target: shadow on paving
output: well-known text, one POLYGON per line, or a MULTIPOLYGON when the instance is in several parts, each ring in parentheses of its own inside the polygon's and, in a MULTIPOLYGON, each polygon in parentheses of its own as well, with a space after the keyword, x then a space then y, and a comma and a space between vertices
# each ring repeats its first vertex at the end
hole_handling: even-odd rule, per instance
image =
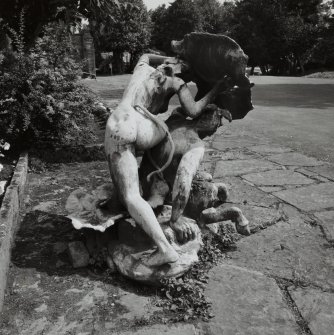
POLYGON ((151 323, 156 317, 158 321, 162 318, 154 315, 159 309, 150 303, 157 296, 154 288, 133 282, 117 274, 112 275, 103 269, 90 267, 79 269, 73 269, 67 251, 67 242, 82 240, 82 233, 74 229, 70 223, 69 219, 63 216, 36 210, 26 214, 17 233, 15 244, 12 254, 12 263, 9 280, 7 301, 1 317, 1 334, 40 334, 43 328, 47 334, 65 334, 67 329, 79 333, 85 331, 96 334, 103 334, 110 331, 125 330, 140 324, 145 316, 151 317, 151 323), (104 328, 97 331, 103 324, 104 328))
POLYGON ((161 310, 151 301, 156 299, 156 290, 130 281, 120 276, 93 267, 74 269, 71 264, 67 252, 68 242, 82 240, 82 232, 75 230, 65 216, 65 202, 71 192, 80 187, 90 189, 109 181, 109 175, 105 161, 91 163, 58 165, 42 174, 30 174, 25 201, 26 209, 16 236, 12 257, 4 309, 0 317, 0 335, 10 335, 15 334, 26 335, 84 333, 104 334, 141 325, 148 317, 151 323, 160 322, 161 310))

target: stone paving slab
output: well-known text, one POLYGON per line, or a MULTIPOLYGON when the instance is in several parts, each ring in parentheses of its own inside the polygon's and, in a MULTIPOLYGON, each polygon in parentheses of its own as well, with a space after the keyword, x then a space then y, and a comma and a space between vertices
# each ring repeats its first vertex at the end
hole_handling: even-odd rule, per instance
POLYGON ((188 324, 180 324, 176 325, 155 325, 148 327, 141 328, 140 330, 134 331, 130 331, 119 333, 115 333, 115 335, 170 335, 198 335, 198 332, 196 330, 194 325, 188 324))
POLYGON ((319 175, 315 172, 309 170, 313 167, 307 167, 307 169, 302 167, 296 167, 298 168, 294 169, 293 170, 302 174, 308 177, 312 177, 312 178, 316 176, 317 176, 319 175))
POLYGON ((275 162, 282 165, 305 166, 316 166, 326 164, 323 162, 319 161, 312 157, 309 157, 297 152, 289 152, 291 153, 286 153, 278 154, 267 157, 267 159, 273 162, 275 162))
POLYGON ((217 179, 217 181, 225 183, 228 189, 229 194, 227 201, 228 203, 249 205, 252 206, 261 206, 265 208, 275 207, 276 208, 281 201, 277 198, 264 192, 244 181, 239 177, 229 176, 225 178, 217 179))
POLYGON ((331 180, 334 181, 334 166, 332 165, 323 165, 325 166, 309 167, 307 169, 331 180))
POLYGON ((223 151, 224 150, 240 148, 245 148, 249 144, 247 141, 237 140, 232 140, 226 139, 223 141, 214 141, 212 142, 212 146, 214 149, 223 151))
POLYGON ((274 280, 265 276, 262 273, 248 270, 235 266, 224 264, 213 269, 210 273, 210 279, 206 291, 207 295, 212 299, 215 316, 208 324, 203 324, 201 328, 204 334, 216 335, 221 334, 232 335, 236 334, 259 335, 289 335, 298 334, 298 329, 294 317, 283 300, 281 291, 274 280))
POLYGON ((246 146, 255 145, 268 144, 268 140, 264 138, 256 132, 250 131, 241 130, 237 122, 233 122, 229 124, 219 128, 216 132, 212 137, 214 142, 239 141, 246 144, 246 146))
POLYGON ((295 302, 303 318, 308 325, 313 335, 327 335, 334 334, 334 293, 323 292, 319 290, 310 288, 306 289, 300 288, 288 288, 291 296, 295 302))
POLYGON ((302 187, 298 188, 275 192, 274 195, 304 211, 319 211, 323 209, 332 208, 334 207, 334 182, 327 182, 329 183, 324 183, 302 187))
MULTIPOLYGON (((300 173, 317 181, 322 182, 327 182, 331 181, 331 180, 315 172, 308 170, 309 169, 313 167, 301 168, 297 168, 299 167, 293 169, 293 170, 300 173)), ((323 166, 319 166, 319 168, 321 167, 323 166)), ((316 168, 318 168, 317 166, 316 168)))
POLYGON ((314 284, 327 289, 334 289, 334 249, 330 248, 322 233, 319 226, 310 225, 305 217, 294 208, 284 204, 283 209, 287 219, 286 222, 279 222, 272 226, 237 242, 237 250, 228 254, 231 258, 228 263, 256 270, 275 276, 309 284, 314 284))
POLYGON ((332 211, 327 211, 314 213, 314 214, 317 218, 321 220, 322 226, 324 230, 326 237, 329 241, 334 242, 334 210, 330 210, 332 211))
POLYGON ((270 170, 277 169, 281 169, 281 166, 267 161, 262 159, 249 159, 245 160, 221 161, 217 162, 214 174, 214 178, 220 178, 226 176, 235 176, 247 174, 255 172, 270 170))
POLYGON ((220 137, 215 137, 213 143, 212 141, 212 146, 214 149, 221 150, 235 149, 239 148, 240 149, 249 147, 249 145, 255 145, 259 143, 259 139, 249 139, 251 140, 240 138, 227 138, 222 136, 220 137))
POLYGON ((271 193, 283 190, 284 189, 283 187, 275 186, 265 186, 263 187, 259 187, 259 189, 267 193, 271 193))
POLYGON ((310 179, 299 173, 289 170, 271 170, 269 171, 261 172, 244 175, 243 178, 252 183, 256 185, 267 186, 293 185, 303 185, 310 184, 314 183, 314 180, 310 179))
POLYGON ((261 156, 246 149, 242 148, 236 148, 234 149, 226 149, 223 151, 219 151, 214 149, 210 149, 214 151, 212 152, 206 152, 206 154, 203 160, 207 160, 211 162, 214 160, 243 160, 261 158, 261 156))
POLYGON ((293 151, 291 150, 293 149, 276 146, 263 144, 263 145, 250 146, 248 149, 257 153, 264 154, 276 154, 289 152, 293 151))

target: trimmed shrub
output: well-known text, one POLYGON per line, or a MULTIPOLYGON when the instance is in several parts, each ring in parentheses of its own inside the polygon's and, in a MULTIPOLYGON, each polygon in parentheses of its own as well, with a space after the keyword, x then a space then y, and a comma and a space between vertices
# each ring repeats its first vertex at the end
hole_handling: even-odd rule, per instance
POLYGON ((47 26, 43 37, 38 39, 34 48, 28 51, 24 51, 24 44, 21 36, 22 28, 18 34, 11 29, 12 37, 16 51, 7 50, 0 53, 0 136, 17 148, 23 148, 42 145, 46 143, 51 146, 68 145, 73 144, 77 145, 86 143, 94 137, 92 130, 93 112, 96 102, 96 97, 85 87, 79 83, 81 64, 77 62, 68 31, 66 27, 58 23, 47 26))

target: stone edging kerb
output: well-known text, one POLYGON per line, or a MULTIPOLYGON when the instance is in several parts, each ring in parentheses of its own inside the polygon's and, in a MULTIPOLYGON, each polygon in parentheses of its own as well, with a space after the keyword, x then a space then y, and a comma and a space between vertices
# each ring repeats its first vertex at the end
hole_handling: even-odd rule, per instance
POLYGON ((6 190, 0 210, 0 312, 2 309, 7 279, 7 274, 9 266, 11 252, 11 248, 18 222, 20 209, 23 201, 23 196, 26 183, 28 167, 28 153, 22 153, 14 170, 14 173, 10 183, 6 190))

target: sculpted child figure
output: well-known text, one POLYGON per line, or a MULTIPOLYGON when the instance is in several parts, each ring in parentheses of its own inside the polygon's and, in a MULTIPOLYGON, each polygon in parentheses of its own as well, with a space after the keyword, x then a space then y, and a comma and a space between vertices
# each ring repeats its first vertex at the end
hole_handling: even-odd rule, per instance
POLYGON ((141 57, 134 71, 129 84, 118 106, 108 119, 105 134, 105 150, 108 161, 110 173, 119 195, 120 200, 125 206, 132 217, 153 240, 157 246, 157 250, 143 261, 149 266, 157 266, 162 264, 176 262, 179 257, 177 253, 167 240, 159 224, 151 207, 142 197, 140 192, 137 161, 135 155, 137 150, 149 150, 162 141, 165 137, 167 128, 162 122, 155 119, 154 115, 167 111, 169 101, 173 95, 177 94, 184 112, 188 116, 192 118, 197 117, 206 106, 213 100, 220 89, 221 83, 217 83, 201 100, 195 102, 185 82, 174 75, 172 66, 162 65, 155 69, 152 65, 163 64, 167 57, 146 54, 141 57))

